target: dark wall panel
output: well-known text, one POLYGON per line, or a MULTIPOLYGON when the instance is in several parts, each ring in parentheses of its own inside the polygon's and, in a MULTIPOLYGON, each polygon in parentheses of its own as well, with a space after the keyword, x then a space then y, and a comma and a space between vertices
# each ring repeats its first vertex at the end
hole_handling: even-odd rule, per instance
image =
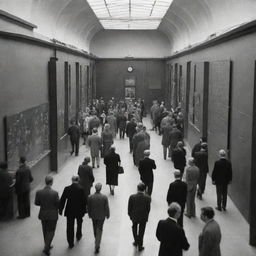
POLYGON ((112 96, 118 99, 124 98, 124 91, 125 79, 130 78, 135 78, 136 88, 136 98, 141 98, 145 99, 146 107, 150 107, 153 99, 157 99, 162 100, 164 95, 165 67, 164 61, 158 60, 100 60, 96 62, 97 82, 97 98, 102 97, 109 100, 112 96), (127 70, 129 66, 133 66, 133 70, 130 74, 127 70))

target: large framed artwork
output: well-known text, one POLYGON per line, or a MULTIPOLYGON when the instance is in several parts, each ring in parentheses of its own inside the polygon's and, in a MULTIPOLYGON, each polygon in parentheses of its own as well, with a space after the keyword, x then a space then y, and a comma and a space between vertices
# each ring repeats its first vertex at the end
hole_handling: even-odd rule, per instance
POLYGON ((135 86, 136 85, 136 81, 135 77, 126 77, 124 82, 125 86, 135 86))
POLYGON ((134 99, 136 95, 136 91, 134 86, 125 86, 125 98, 127 98, 134 99))

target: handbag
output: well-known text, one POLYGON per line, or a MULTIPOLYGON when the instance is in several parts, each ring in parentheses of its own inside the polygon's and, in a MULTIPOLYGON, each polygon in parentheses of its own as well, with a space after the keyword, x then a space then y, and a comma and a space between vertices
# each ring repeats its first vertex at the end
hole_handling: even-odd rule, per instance
POLYGON ((122 166, 118 166, 118 174, 123 174, 124 172, 124 170, 122 166))

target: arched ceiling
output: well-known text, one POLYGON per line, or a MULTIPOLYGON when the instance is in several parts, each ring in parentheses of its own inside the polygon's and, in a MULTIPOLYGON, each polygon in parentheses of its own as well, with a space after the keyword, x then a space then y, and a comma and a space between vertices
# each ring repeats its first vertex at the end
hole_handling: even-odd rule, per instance
MULTIPOLYGON (((174 0, 158 29, 168 37, 170 42, 170 54, 176 51, 179 51, 189 46, 205 40, 212 34, 218 34, 240 24, 256 19, 256 0, 174 0)), ((89 51, 91 39, 103 28, 88 4, 86 0, 0 0, 0 9, 1 9, 35 24, 39 28, 35 31, 51 38, 56 39, 83 49, 89 51)))

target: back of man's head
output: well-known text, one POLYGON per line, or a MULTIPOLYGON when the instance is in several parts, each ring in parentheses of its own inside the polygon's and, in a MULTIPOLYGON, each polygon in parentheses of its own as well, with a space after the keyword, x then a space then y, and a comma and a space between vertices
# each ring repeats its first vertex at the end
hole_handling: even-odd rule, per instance
POLYGON ((181 174, 179 170, 175 170, 174 173, 174 178, 176 179, 180 179, 181 178, 181 174))
POLYGON ((53 177, 49 175, 48 174, 45 178, 45 184, 48 185, 52 185, 53 183, 53 177))
POLYGON ((97 128, 93 128, 92 132, 95 134, 98 132, 97 128))
POLYGON ((179 213, 181 212, 181 208, 179 204, 175 202, 174 202, 170 204, 168 210, 167 210, 169 217, 174 218, 176 218, 178 214, 179 213))
POLYGON ((79 181, 79 176, 74 175, 73 177, 72 175, 72 183, 78 183, 79 181))
POLYGON ((188 165, 190 166, 194 166, 195 165, 195 161, 193 157, 190 157, 188 160, 188 165))
POLYGON ((137 186, 137 190, 140 192, 144 192, 145 190, 145 184, 141 182, 141 184, 140 182, 137 186))
POLYGON ((219 157, 221 158, 225 158, 226 157, 226 153, 225 150, 221 149, 220 151, 219 149, 219 157))
POLYGON ((21 156, 20 159, 20 163, 23 164, 26 162, 26 158, 23 156, 21 156))
POLYGON ((201 209, 202 215, 203 215, 209 219, 213 219, 215 214, 213 208, 208 206, 209 207, 202 207, 201 209))
POLYGON ((100 183, 96 183, 95 188, 96 192, 100 192, 102 188, 102 184, 100 183))

